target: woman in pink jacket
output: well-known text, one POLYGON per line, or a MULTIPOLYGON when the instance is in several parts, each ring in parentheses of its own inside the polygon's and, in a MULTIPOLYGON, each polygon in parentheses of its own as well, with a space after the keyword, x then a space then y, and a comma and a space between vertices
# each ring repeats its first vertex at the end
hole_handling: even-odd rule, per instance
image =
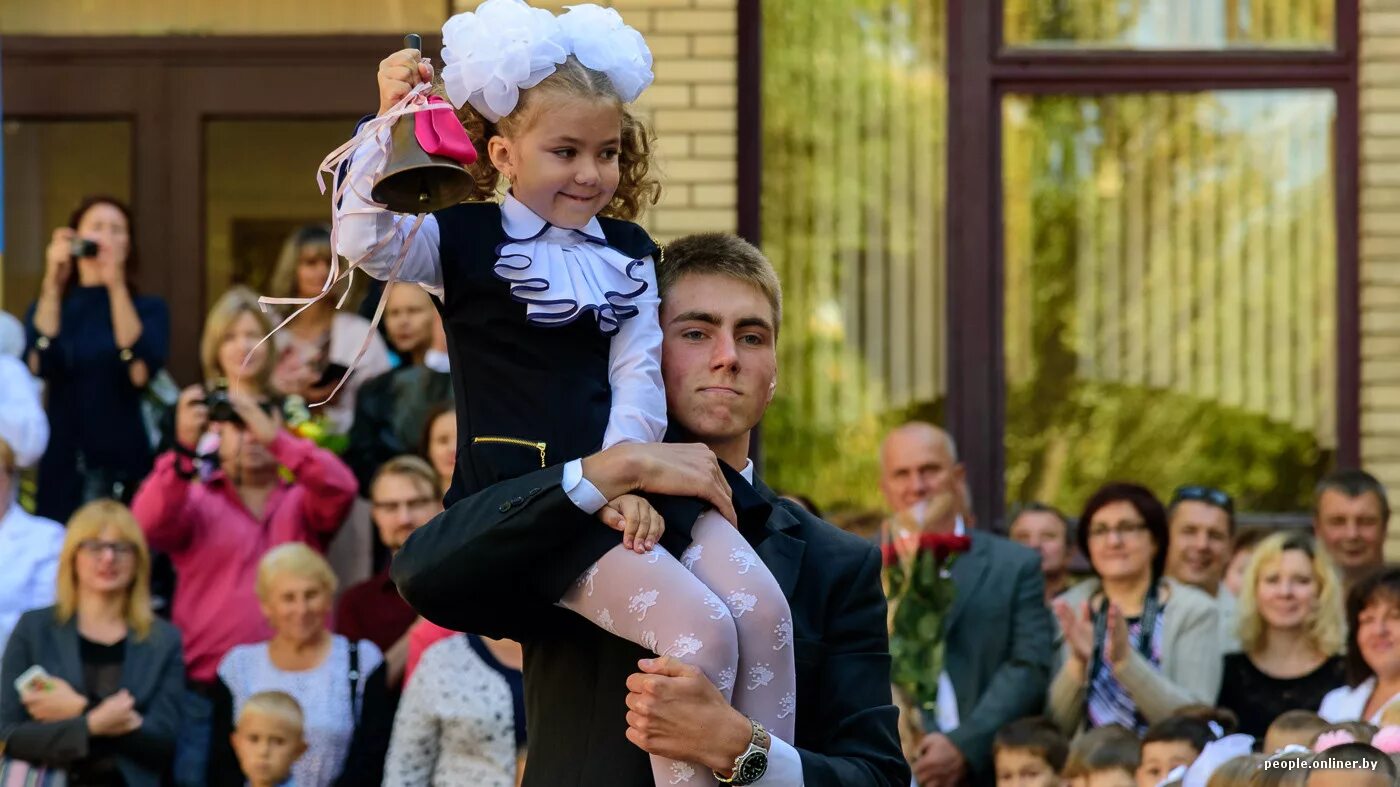
POLYGON ((208 697, 220 659, 233 646, 267 640, 271 634, 254 591, 258 562, 271 547, 290 542, 304 542, 322 551, 343 521, 358 491, 353 473, 335 455, 283 430, 275 403, 234 389, 224 392, 226 402, 207 402, 204 388, 195 385, 182 392, 176 410, 176 449, 158 457, 154 468, 137 493, 131 508, 152 546, 170 555, 178 576, 172 619, 183 635, 189 688, 187 720, 177 752, 176 777, 179 784, 202 782, 208 746, 208 697), (217 451, 197 456, 196 446, 209 451, 206 431, 217 436, 217 451))

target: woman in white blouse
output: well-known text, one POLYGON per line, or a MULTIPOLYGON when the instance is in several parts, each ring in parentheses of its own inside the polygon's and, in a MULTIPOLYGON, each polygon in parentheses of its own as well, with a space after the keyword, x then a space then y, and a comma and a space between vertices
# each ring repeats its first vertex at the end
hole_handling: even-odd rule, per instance
POLYGON ((309 747, 292 769, 293 781, 299 787, 327 787, 338 777, 344 764, 363 703, 366 687, 372 679, 382 681, 382 652, 368 639, 355 643, 330 632, 329 621, 336 580, 326 559, 306 545, 295 541, 270 549, 259 563, 255 588, 263 611, 274 633, 270 641, 233 647, 218 665, 219 686, 227 690, 225 697, 216 697, 209 785, 242 784, 227 742, 232 723, 249 697, 261 691, 280 690, 296 699, 304 711, 304 738, 309 747))
POLYGON ((396 715, 385 771, 384 787, 515 787, 524 753, 525 729, 521 675, 522 651, 517 643, 507 640, 491 640, 471 635, 454 635, 427 648, 406 689, 396 715))
POLYGON ((1364 720, 1377 725, 1385 708, 1400 697, 1400 568, 1385 568, 1358 581, 1349 592, 1347 602, 1348 639, 1346 661, 1348 685, 1334 690, 1324 697, 1317 713, 1330 723, 1364 720))
POLYGON ((28 610, 48 606, 54 601, 58 561, 66 530, 60 523, 27 513, 17 501, 19 469, 34 464, 42 456, 48 441, 49 425, 32 378, 24 364, 16 358, 0 355, 0 553, 6 566, 0 573, 0 652, 19 617, 28 610))

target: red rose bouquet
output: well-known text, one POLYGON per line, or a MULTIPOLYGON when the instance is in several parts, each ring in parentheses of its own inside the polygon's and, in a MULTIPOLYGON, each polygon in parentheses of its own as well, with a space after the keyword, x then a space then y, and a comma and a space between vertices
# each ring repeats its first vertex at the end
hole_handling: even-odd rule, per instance
POLYGON ((888 620, 894 697, 901 710, 901 738, 911 762, 924 732, 936 728, 938 683, 943 670, 945 636, 944 623, 956 595, 950 570, 959 555, 971 549, 971 538, 953 534, 946 523, 956 514, 952 494, 915 506, 886 525, 882 543, 884 562, 882 578, 888 602, 888 620))

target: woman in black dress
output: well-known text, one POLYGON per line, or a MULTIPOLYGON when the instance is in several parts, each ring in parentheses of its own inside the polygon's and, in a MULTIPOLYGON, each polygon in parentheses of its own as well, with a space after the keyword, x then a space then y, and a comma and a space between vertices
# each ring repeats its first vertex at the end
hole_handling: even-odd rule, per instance
POLYGON ((1340 654, 1346 638, 1341 586, 1331 562, 1307 534, 1279 532, 1258 544, 1247 568, 1239 604, 1239 638, 1243 651, 1225 656, 1222 686, 1217 705, 1233 710, 1240 720, 1239 731, 1262 739, 1269 725, 1283 712, 1298 709, 1316 711, 1325 693, 1345 683, 1344 666, 1340 654))
POLYGON ((158 297, 136 294, 133 283, 137 260, 130 212, 122 202, 109 197, 96 196, 83 199, 66 226, 55 229, 46 253, 46 265, 40 293, 26 315, 27 360, 32 372, 46 381, 51 434, 49 446, 40 463, 37 514, 64 522, 80 504, 103 496, 128 501, 152 466, 152 447, 141 409, 142 391, 168 359, 169 315, 166 303, 158 297))

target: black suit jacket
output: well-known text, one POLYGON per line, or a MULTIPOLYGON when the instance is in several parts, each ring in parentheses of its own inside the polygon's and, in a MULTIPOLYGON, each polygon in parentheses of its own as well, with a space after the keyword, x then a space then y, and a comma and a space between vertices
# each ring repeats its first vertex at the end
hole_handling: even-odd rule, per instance
POLYGON ((1053 654, 1053 622, 1042 595, 1044 586, 1038 553, 989 532, 971 531, 972 549, 956 560, 951 571, 957 592, 947 620, 945 667, 957 698, 960 726, 948 735, 968 762, 973 783, 987 786, 995 782, 991 752, 993 739, 998 729, 1011 721, 1041 712, 1046 698, 1053 654))
MULTIPOLYGON (((89 755, 90 737, 84 715, 60 722, 43 723, 32 720, 21 703, 13 683, 30 666, 40 665, 51 675, 63 679, 80 693, 84 693, 83 671, 75 618, 60 626, 55 620, 53 606, 29 611, 20 618, 6 646, 0 676, 0 738, 7 756, 61 768, 89 755)), ((176 732, 179 725, 184 692, 184 668, 180 636, 173 626, 157 617, 146 639, 128 636, 120 685, 133 695, 136 710, 143 716, 142 726, 134 732, 113 739, 121 773, 129 787, 156 787, 173 759, 176 732)))
MULTIPOLYGON (((626 679, 649 653, 554 605, 591 558, 578 544, 619 536, 573 505, 561 488, 561 465, 493 485, 457 503, 413 534, 394 559, 392 575, 404 597, 428 619, 453 629, 522 641, 525 651, 525 683, 530 754, 524 781, 526 787, 614 785, 653 787, 647 754, 626 740, 626 679)), ((814 517, 760 485, 755 489, 727 467, 742 531, 781 585, 793 612, 798 691, 796 739, 806 787, 909 787, 910 772, 901 754, 889 688, 890 664, 878 551, 873 546, 814 517)), ((692 522, 701 509, 697 501, 654 500, 668 521, 692 522)))

